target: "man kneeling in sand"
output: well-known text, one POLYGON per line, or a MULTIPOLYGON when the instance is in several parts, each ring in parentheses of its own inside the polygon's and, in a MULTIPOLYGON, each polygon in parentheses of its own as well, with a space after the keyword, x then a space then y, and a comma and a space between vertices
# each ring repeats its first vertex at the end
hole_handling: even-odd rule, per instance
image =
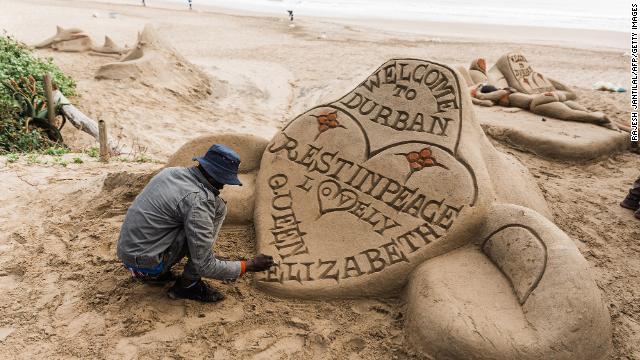
POLYGON ((202 277, 224 280, 236 279, 246 272, 256 272, 268 270, 273 264, 272 257, 261 254, 247 261, 224 261, 216 258, 212 250, 227 212, 226 203, 219 195, 224 185, 242 185, 237 175, 240 162, 238 154, 224 145, 214 144, 203 157, 193 158, 200 164, 189 168, 174 167, 165 169, 152 178, 127 211, 118 242, 117 255, 134 278, 144 281, 172 281, 171 268, 185 257, 189 258, 182 274, 168 292, 171 299, 190 299, 206 302, 217 302, 225 296, 202 281, 202 277))

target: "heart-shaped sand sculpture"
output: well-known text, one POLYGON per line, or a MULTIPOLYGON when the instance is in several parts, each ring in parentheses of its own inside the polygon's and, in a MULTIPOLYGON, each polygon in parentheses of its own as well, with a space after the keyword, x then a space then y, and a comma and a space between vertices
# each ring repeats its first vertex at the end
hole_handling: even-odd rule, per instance
POLYGON ((354 90, 336 102, 314 108, 291 122, 272 140, 263 158, 267 170, 260 173, 257 218, 260 249, 281 259, 281 268, 263 279, 265 285, 283 293, 301 295, 318 295, 329 292, 333 295, 379 294, 398 289, 405 281, 412 268, 422 260, 447 251, 460 245, 446 240, 449 235, 470 229, 478 215, 473 209, 478 197, 477 180, 472 167, 458 154, 463 115, 459 85, 450 69, 440 64, 415 61, 394 61, 380 69, 354 90))
POLYGON ((414 59, 389 60, 353 90, 339 100, 313 108, 291 121, 271 140, 264 153, 256 185, 255 224, 259 251, 273 256, 279 266, 257 277, 258 287, 280 296, 314 298, 384 296, 404 295, 407 305, 406 326, 409 342, 430 359, 605 359, 610 349, 610 317, 589 274, 588 265, 571 240, 553 224, 545 200, 526 169, 514 159, 497 151, 488 141, 473 115, 470 97, 461 85, 460 74, 444 64, 414 59))

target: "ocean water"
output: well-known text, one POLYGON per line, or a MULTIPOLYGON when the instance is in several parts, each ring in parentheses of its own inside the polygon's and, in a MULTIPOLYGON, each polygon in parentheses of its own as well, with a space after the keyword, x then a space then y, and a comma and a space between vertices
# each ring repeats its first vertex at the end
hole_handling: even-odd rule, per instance
MULTIPOLYGON (((357 18, 378 18, 398 20, 421 20, 489 24, 518 25, 621 31, 630 31, 630 0, 536 0, 532 1, 500 0, 374 0, 203 0, 193 0, 193 5, 204 4, 234 9, 286 15, 286 10, 294 10, 294 15, 311 16, 357 18)), ((188 2, 185 0, 171 0, 175 2, 188 2)))

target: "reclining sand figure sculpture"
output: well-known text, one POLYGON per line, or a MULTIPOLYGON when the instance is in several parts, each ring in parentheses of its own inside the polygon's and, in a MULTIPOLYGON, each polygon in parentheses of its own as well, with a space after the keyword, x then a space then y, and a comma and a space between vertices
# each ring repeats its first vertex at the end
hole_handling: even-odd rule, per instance
POLYGON ((71 28, 65 29, 57 25, 56 30, 56 34, 33 46, 37 49, 49 47, 57 51, 70 52, 79 52, 90 51, 101 54, 114 54, 119 55, 128 51, 128 49, 120 47, 109 37, 105 35, 105 40, 103 46, 95 46, 90 36, 80 29, 76 28, 71 28))
MULTIPOLYGON (((485 59, 479 58, 472 61, 468 71, 468 75, 463 75, 474 99, 472 103, 483 106, 491 106, 498 105, 507 107, 511 106, 524 109, 536 114, 563 120, 591 123, 615 130, 619 128, 606 115, 600 112, 589 112, 586 108, 574 101, 577 97, 570 87, 558 81, 549 78, 533 70, 524 56, 518 53, 509 53, 502 56, 491 69, 487 72, 485 59), (486 92, 488 85, 496 88, 486 92)), ((465 70, 458 69, 464 74, 465 70)))
POLYGON ((528 171, 517 160, 494 149, 475 119, 471 99, 460 74, 446 65, 424 60, 391 59, 339 100, 312 108, 289 122, 268 144, 262 159, 256 187, 255 225, 259 252, 272 255, 279 266, 256 280, 259 287, 278 296, 320 299, 340 297, 394 296, 402 293, 406 302, 406 331, 411 344, 428 359, 606 359, 611 345, 610 318, 585 261, 571 239, 550 221, 551 216, 545 201, 528 171))
POLYGON ((138 36, 137 44, 117 61, 102 65, 98 70, 95 77, 98 79, 119 80, 131 79, 142 80, 159 88, 165 88, 177 95, 185 96, 190 99, 207 97, 212 91, 209 76, 196 66, 188 61, 167 43, 160 38, 152 25, 148 24, 138 36))

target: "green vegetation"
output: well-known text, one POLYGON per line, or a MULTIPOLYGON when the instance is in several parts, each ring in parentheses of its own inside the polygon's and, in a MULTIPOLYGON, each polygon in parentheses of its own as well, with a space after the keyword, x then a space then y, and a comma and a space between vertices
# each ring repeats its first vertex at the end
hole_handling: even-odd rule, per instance
POLYGON ((85 162, 79 157, 75 157, 73 158, 72 159, 73 163, 77 164, 81 164, 85 162))
POLYGON ((62 147, 62 138, 59 131, 63 126, 64 120, 59 128, 47 121, 47 109, 43 86, 43 78, 46 73, 50 73, 57 88, 66 95, 70 96, 75 94, 75 83, 72 78, 67 76, 54 64, 50 58, 46 59, 37 58, 27 46, 7 36, 0 35, 0 154, 18 152, 31 152, 46 149, 53 146, 62 147))
POLYGON ((128 162, 143 163, 153 163, 158 162, 152 158, 145 153, 139 153, 137 154, 132 155, 120 156, 115 158, 116 161, 125 162, 130 163, 128 162))
POLYGON ((153 162, 153 159, 149 156, 143 153, 142 154, 138 154, 134 157, 134 161, 138 163, 146 163, 153 162))
POLYGON ((29 124, 30 119, 20 116, 17 109, 7 104, 0 103, 0 154, 18 152, 30 152, 49 147, 54 145, 55 143, 49 139, 44 130, 36 127, 30 127, 29 124))
POLYGON ((66 167, 68 165, 68 161, 67 161, 61 157, 54 157, 53 160, 54 164, 64 166, 62 167, 66 167))
POLYGON ((12 163, 16 162, 19 158, 19 155, 14 153, 9 153, 6 158, 8 163, 12 163))
POLYGON ((87 154, 89 156, 93 158, 98 158, 99 156, 99 148, 97 147, 91 147, 85 151, 87 154))
POLYGON ((45 149, 42 154, 49 155, 58 156, 66 154, 70 152, 69 148, 63 147, 59 147, 56 146, 45 149))
MULTIPOLYGON (((26 78, 32 76, 36 81, 36 87, 37 93, 43 95, 43 78, 46 73, 50 73, 55 84, 64 95, 71 96, 75 95, 75 81, 70 77, 64 74, 53 62, 51 58, 42 59, 34 56, 31 49, 26 45, 16 40, 9 36, 0 35, 0 82, 4 83, 11 80, 18 81, 21 77, 26 78)), ((0 103, 13 103, 13 95, 8 89, 0 88, 0 103)))
POLYGON ((26 160, 29 165, 37 164, 41 164, 42 162, 40 159, 39 155, 35 153, 32 153, 27 156, 26 160))

